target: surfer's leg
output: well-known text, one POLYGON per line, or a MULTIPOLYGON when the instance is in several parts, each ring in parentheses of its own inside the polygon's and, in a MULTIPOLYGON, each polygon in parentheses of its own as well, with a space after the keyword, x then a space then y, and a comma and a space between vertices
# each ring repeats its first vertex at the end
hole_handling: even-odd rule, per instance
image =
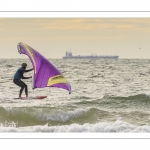
POLYGON ((13 80, 14 83, 20 87, 21 87, 19 94, 19 97, 21 97, 22 92, 24 88, 24 85, 19 81, 21 80, 13 80))
POLYGON ((24 85, 26 97, 28 97, 28 87, 23 81, 19 81, 24 85))

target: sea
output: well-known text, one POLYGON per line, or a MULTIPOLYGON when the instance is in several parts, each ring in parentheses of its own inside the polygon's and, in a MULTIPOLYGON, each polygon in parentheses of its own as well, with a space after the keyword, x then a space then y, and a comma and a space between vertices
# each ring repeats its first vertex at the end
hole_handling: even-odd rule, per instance
MULTIPOLYGON (((28 64, 27 69, 33 68, 29 59, 0 59, 0 133, 12 133, 16 132, 27 133, 35 133, 39 132, 46 133, 146 133, 150 132, 150 59, 120 59, 116 60, 110 59, 76 59, 72 60, 70 59, 66 60, 62 59, 49 59, 49 61, 55 65, 63 74, 66 77, 72 88, 72 92, 70 95, 67 90, 56 88, 48 88, 32 89, 32 84, 31 79, 22 80, 28 85, 29 96, 47 96, 47 98, 41 100, 29 98, 25 100, 13 99, 18 97, 20 88, 13 83, 13 77, 15 72, 21 65, 24 62, 28 64)), ((31 76, 34 72, 29 72, 24 74, 25 77, 31 76)), ((21 96, 25 96, 24 90, 21 96)))

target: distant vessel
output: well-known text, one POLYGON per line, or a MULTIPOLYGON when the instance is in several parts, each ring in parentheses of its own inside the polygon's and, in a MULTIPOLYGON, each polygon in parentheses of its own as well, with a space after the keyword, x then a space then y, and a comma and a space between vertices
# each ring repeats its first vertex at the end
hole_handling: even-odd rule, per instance
POLYGON ((83 56, 79 55, 75 56, 72 55, 72 52, 66 52, 66 56, 63 57, 63 59, 117 59, 120 57, 115 55, 114 56, 112 55, 101 55, 99 56, 95 55, 83 56))

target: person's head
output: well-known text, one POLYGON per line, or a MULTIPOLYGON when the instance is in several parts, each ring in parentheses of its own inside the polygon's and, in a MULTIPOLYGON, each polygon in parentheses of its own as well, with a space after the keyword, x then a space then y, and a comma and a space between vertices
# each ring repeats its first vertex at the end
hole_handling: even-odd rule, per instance
POLYGON ((26 69, 27 65, 26 63, 22 63, 22 65, 21 65, 24 70, 26 69))

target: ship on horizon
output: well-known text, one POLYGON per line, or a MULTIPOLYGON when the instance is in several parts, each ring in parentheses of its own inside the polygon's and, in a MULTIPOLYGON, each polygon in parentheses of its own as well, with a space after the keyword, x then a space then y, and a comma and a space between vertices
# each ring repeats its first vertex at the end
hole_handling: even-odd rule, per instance
POLYGON ((80 55, 74 56, 73 57, 72 52, 70 52, 66 51, 66 55, 63 57, 61 58, 66 59, 117 59, 120 57, 116 55, 99 55, 101 56, 93 55, 82 56, 80 55))

